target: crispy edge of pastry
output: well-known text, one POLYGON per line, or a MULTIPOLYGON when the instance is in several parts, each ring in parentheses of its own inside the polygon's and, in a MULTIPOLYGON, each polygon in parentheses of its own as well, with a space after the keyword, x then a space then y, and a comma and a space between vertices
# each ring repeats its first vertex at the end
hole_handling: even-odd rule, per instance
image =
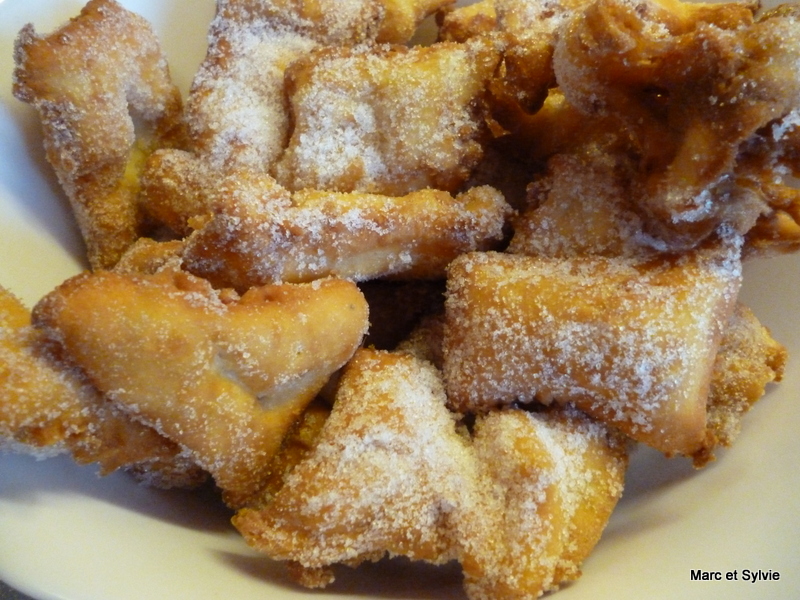
POLYGON ((138 177, 145 158, 155 147, 183 143, 182 101, 179 91, 171 82, 166 61, 155 34, 148 23, 113 0, 91 0, 76 18, 49 35, 39 36, 29 24, 21 30, 15 44, 14 95, 37 109, 43 128, 46 153, 71 204, 87 247, 89 262, 95 268, 111 267, 140 233, 142 218, 137 209, 138 177))
POLYGON ((260 489, 269 473, 269 459, 276 453, 286 432, 329 378, 350 357, 360 343, 367 326, 367 305, 354 283, 331 279, 303 285, 266 286, 252 289, 240 296, 230 291, 214 291, 207 282, 186 273, 164 270, 150 276, 105 272, 73 277, 37 304, 33 321, 121 411, 157 430, 189 453, 192 458, 213 476, 229 506, 239 505, 260 489))
POLYGON ((360 281, 388 276, 405 279, 442 279, 447 263, 466 251, 494 248, 504 240, 506 219, 513 213, 499 192, 487 186, 473 188, 455 197, 444 191, 425 189, 400 197, 355 193, 339 193, 316 190, 304 190, 291 194, 268 176, 240 172, 223 180, 215 190, 215 215, 185 241, 184 264, 186 269, 213 282, 216 287, 228 286, 240 289, 272 282, 303 282, 330 275, 360 281))
POLYGON ((134 421, 116 409, 89 383, 80 371, 58 357, 38 330, 31 327, 29 310, 8 291, 0 287, 0 446, 6 445, 12 450, 40 457, 67 452, 80 464, 96 463, 102 475, 118 470, 126 470, 143 482, 159 487, 194 487, 204 482, 207 477, 179 447, 149 427, 134 421))
POLYGON ((782 379, 788 356, 786 348, 772 337, 768 329, 761 324, 751 309, 739 303, 725 329, 715 361, 708 400, 707 434, 703 447, 692 456, 695 467, 702 467, 714 458, 714 451, 721 447, 731 447, 741 430, 743 417, 764 395, 769 384, 782 379))
POLYGON ((240 510, 232 521, 253 547, 275 559, 286 561, 291 577, 306 587, 324 587, 334 580, 334 564, 355 565, 390 553, 439 564, 456 557, 462 564, 470 599, 533 597, 579 576, 579 564, 595 545, 621 493, 627 461, 626 440, 571 408, 556 408, 549 414, 533 414, 518 410, 498 411, 478 418, 473 439, 447 410, 440 375, 430 364, 404 353, 361 349, 347 367, 334 408, 311 453, 295 467, 280 490, 261 505, 240 510))
POLYGON ((474 253, 457 258, 449 268, 444 349, 444 370, 449 399, 456 409, 481 411, 515 402, 573 403, 594 417, 667 454, 692 454, 703 443, 708 385, 721 333, 735 302, 741 278, 738 246, 699 251, 683 257, 644 261, 588 257, 557 258, 481 253, 474 253))
POLYGON ((537 413, 514 409, 494 411, 478 417, 473 433, 473 448, 495 490, 500 490, 494 509, 496 522, 481 536, 475 536, 471 526, 463 536, 465 551, 460 559, 465 568, 465 587, 471 600, 534 598, 579 578, 581 564, 597 544, 622 493, 628 462, 627 440, 623 436, 581 413, 571 406, 564 406, 537 413))
POLYGON ((440 564, 454 557, 453 540, 447 535, 448 516, 437 514, 439 505, 458 507, 459 481, 475 476, 475 464, 468 450, 467 440, 457 433, 455 417, 446 410, 444 391, 439 375, 433 367, 406 354, 360 349, 348 364, 341 379, 333 409, 310 456, 296 466, 272 501, 256 509, 240 509, 233 521, 248 543, 274 559, 294 561, 306 569, 324 569, 336 563, 354 564, 381 557, 387 552, 440 564))

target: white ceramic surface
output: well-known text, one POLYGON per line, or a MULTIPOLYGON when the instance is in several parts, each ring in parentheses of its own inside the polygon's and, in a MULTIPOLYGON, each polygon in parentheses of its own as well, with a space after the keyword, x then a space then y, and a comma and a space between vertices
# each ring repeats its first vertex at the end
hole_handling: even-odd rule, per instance
MULTIPOLYGON (((560 600, 606 599, 795 600, 800 597, 800 474, 796 464, 800 443, 800 255, 748 264, 742 297, 792 352, 784 383, 772 389, 748 417, 737 445, 704 471, 696 473, 685 460, 668 460, 646 449, 635 452, 625 494, 594 554, 585 562, 583 579, 554 596, 560 600), (691 582, 691 570, 738 572, 738 581, 691 582), (743 580, 744 570, 778 572, 781 580, 754 583, 743 580)), ((345 571, 339 582, 327 592, 310 594, 289 584, 278 567, 249 550, 229 524, 229 514, 209 495, 156 491, 141 487, 122 474, 98 479, 93 467, 78 467, 65 457, 41 461, 18 455, 0 455, 0 579, 41 600, 137 600, 155 598, 174 600, 331 598, 351 599, 463 599, 457 568, 439 569, 397 561, 366 567, 353 574, 345 571)), ((37 121, 31 109, 11 97, 12 43, 18 29, 32 21, 40 32, 49 31, 80 10, 82 3, 76 0, 0 0, 0 282, 31 305, 61 281, 83 268, 81 243, 57 184, 44 159, 37 121)), ((159 31, 179 85, 185 90, 204 51, 206 27, 213 11, 213 0, 141 0, 122 3, 153 21, 159 31)))

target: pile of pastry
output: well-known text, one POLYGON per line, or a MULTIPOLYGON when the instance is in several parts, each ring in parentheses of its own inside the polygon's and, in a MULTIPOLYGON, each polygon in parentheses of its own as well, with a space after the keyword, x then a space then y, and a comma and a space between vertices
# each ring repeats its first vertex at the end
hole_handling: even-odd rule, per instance
POLYGON ((38 111, 46 151, 84 237, 89 267, 27 309, 8 290, 0 292, 0 446, 42 455, 64 452, 107 473, 123 469, 162 488, 215 484, 247 543, 280 561, 299 584, 318 588, 333 582, 336 565, 354 566, 390 555, 433 563, 460 562, 467 594, 472 600, 534 598, 577 578, 622 493, 629 450, 637 442, 702 466, 735 440, 743 416, 783 372, 787 352, 738 300, 744 259, 800 250, 800 194, 788 181, 800 172, 800 8, 790 4, 760 13, 752 3, 694 4, 670 0, 485 0, 465 6, 447 0, 218 0, 206 55, 184 99, 171 80, 166 58, 151 25, 113 0, 90 0, 77 17, 47 36, 23 27, 15 44, 14 94, 38 111), (420 45, 413 38, 424 19, 435 19, 436 40, 420 45))

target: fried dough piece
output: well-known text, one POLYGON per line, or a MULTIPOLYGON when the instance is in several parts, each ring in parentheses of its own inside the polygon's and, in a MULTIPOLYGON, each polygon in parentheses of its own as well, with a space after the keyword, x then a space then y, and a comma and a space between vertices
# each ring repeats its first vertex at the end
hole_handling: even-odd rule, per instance
MULTIPOLYGON (((620 255, 644 255, 669 249, 671 244, 658 236, 658 230, 651 227, 652 223, 633 201, 630 183, 635 174, 630 163, 624 156, 609 154, 603 156, 588 149, 578 154, 556 154, 548 162, 547 172, 527 187, 527 206, 512 222, 514 233, 507 250, 518 254, 564 256, 585 254, 611 256, 620 255)), ((764 179, 747 182, 747 190, 752 202, 762 204, 764 211, 744 236, 743 256, 747 258, 771 256, 800 250, 800 192, 785 185, 770 183, 772 176, 765 173, 764 179)))
MULTIPOLYGON (((707 414, 704 443, 691 455, 696 468, 700 468, 715 458, 715 451, 721 447, 730 447, 740 432, 742 418, 765 393, 768 384, 781 381, 787 359, 786 348, 773 339, 768 329, 763 326, 749 308, 738 303, 723 332, 710 381, 706 410, 707 414)), ((409 353, 442 369, 444 364, 443 351, 446 322, 444 313, 426 316, 404 341, 397 346, 397 351, 409 353)))
POLYGON ((583 9, 592 0, 494 0, 498 27, 510 40, 503 59, 504 69, 503 77, 495 81, 493 88, 496 105, 495 115, 503 125, 520 113, 534 113, 546 98, 548 89, 556 85, 556 78, 553 68, 553 54, 558 35, 565 22, 577 12, 583 9))
POLYGON ((41 457, 67 452, 80 464, 97 463, 101 474, 107 474, 119 469, 126 470, 148 484, 160 487, 193 487, 203 482, 206 476, 179 447, 149 427, 128 418, 115 409, 76 371, 53 355, 39 332, 30 326, 30 312, 9 292, 0 287, 0 447, 41 457))
POLYGON ((410 38, 418 22, 431 12, 452 0, 319 0, 312 2, 297 0, 220 0, 209 31, 209 46, 207 54, 194 79, 187 103, 188 120, 193 142, 192 149, 215 170, 248 168, 262 173, 270 172, 288 140, 290 122, 284 91, 284 72, 291 63, 321 46, 348 46, 379 41, 403 42, 410 38))
POLYGON ((320 587, 333 581, 332 564, 354 565, 389 554, 439 564, 455 558, 463 564, 467 594, 474 599, 535 597, 578 575, 578 565, 594 546, 621 492, 626 462, 625 445, 599 425, 571 409, 545 415, 514 411, 495 412, 479 420, 472 440, 447 409, 440 374, 429 364, 408 355, 361 349, 344 372, 336 402, 310 456, 297 465, 276 495, 262 504, 239 511, 233 522, 250 544, 274 559, 293 561, 293 574, 302 584, 320 587))
POLYGON ((153 427, 186 450, 215 480, 228 504, 235 506, 260 489, 268 476, 270 459, 277 451, 286 432, 331 375, 346 362, 358 346, 367 328, 367 306, 355 284, 331 279, 306 285, 267 286, 251 289, 240 297, 231 291, 215 292, 207 282, 184 273, 166 270, 153 275, 126 275, 110 272, 81 275, 67 281, 38 304, 34 311, 34 324, 63 349, 64 353, 84 370, 91 382, 120 408, 153 427))
POLYGON ((216 19, 211 28, 213 33, 218 27, 224 27, 230 24, 242 26, 257 22, 265 23, 269 22, 283 29, 297 31, 323 44, 355 44, 375 39, 377 32, 385 13, 379 2, 372 0, 317 0, 310 2, 306 0, 218 0, 216 19))
POLYGON ((495 5, 495 0, 480 0, 463 6, 443 8, 437 15, 437 22, 439 26, 439 38, 444 41, 451 41, 464 42, 473 37, 497 31, 497 15, 495 5))
POLYGON ((490 248, 502 240, 505 221, 511 212, 499 193, 488 187, 474 188, 454 198, 445 191, 426 189, 399 198, 363 193, 345 194, 308 189, 291 194, 268 176, 240 172, 221 181, 213 191, 215 212, 213 218, 187 239, 183 257, 186 270, 213 281, 215 285, 245 289, 249 286, 281 281, 300 282, 331 275, 360 281, 390 275, 403 278, 426 279, 442 278, 447 264, 458 255, 469 250, 490 248))
POLYGON ((741 419, 764 394, 767 384, 781 381, 787 359, 787 349, 772 338, 769 331, 761 324, 751 310, 739 303, 724 332, 713 370, 708 401, 707 433, 703 449, 693 456, 696 466, 701 466, 711 459, 716 448, 731 446, 741 430, 741 419))
POLYGON ((298 30, 326 45, 347 45, 370 41, 401 44, 410 40, 422 20, 443 6, 452 4, 455 0, 315 0, 311 2, 304 0, 219 0, 217 13, 227 20, 242 23, 256 19, 270 19, 281 26, 298 30))
POLYGON ((627 451, 624 439, 571 407, 566 407, 541 413, 529 413, 521 410, 495 411, 478 418, 475 426, 473 445, 477 458, 486 468, 493 487, 502 491, 491 507, 490 533, 473 537, 469 531, 462 533, 467 548, 460 560, 465 567, 465 588, 469 597, 483 600, 498 599, 534 598, 581 577, 580 566, 596 545, 622 492, 627 461, 627 451), (535 507, 532 511, 531 500, 535 498, 535 507))
POLYGON ((529 195, 536 198, 530 202, 534 206, 513 220, 514 234, 506 251, 516 254, 565 257, 587 255, 614 257, 651 255, 664 246, 645 232, 646 223, 627 201, 627 169, 620 169, 615 158, 601 159, 584 152, 584 155, 559 154, 548 160, 548 174, 529 187, 529 195))
MULTIPOLYGON (((191 150, 204 160, 212 170, 247 168, 262 172, 268 171, 282 151, 287 139, 289 123, 283 92, 284 70, 292 62, 318 45, 313 39, 258 12, 249 13, 243 8, 254 2, 220 2, 209 32, 209 45, 206 57, 194 77, 187 101, 186 112, 191 140, 191 150)), ((263 2, 264 7, 272 6, 270 2, 263 2)))
MULTIPOLYGON (((640 159, 640 174, 635 195, 637 205, 660 230, 660 236, 676 248, 694 246, 724 222, 744 234, 769 207, 752 190, 751 182, 738 180, 737 162, 759 130, 795 122, 800 100, 800 82, 794 75, 800 55, 800 38, 797 34, 797 16, 791 12, 771 13, 755 20, 752 4, 632 3, 619 0, 600 0, 576 15, 562 31, 553 56, 556 77, 568 101, 588 115, 606 115, 615 118, 631 136, 640 159)), ((772 164, 772 177, 781 174, 772 164)))
POLYGON ((463 44, 441 43, 426 47, 336 48, 314 53, 306 59, 297 61, 287 72, 293 127, 286 152, 277 164, 276 179, 291 191, 311 188, 350 192, 354 191, 398 196, 429 187, 454 192, 466 179, 482 155, 482 140, 487 132, 480 99, 499 62, 500 54, 497 42, 491 38, 479 38, 463 44))
POLYGON ((95 269, 112 267, 123 252, 140 234, 142 219, 137 207, 138 176, 145 158, 154 148, 179 144, 183 141, 182 103, 179 91, 171 82, 166 61, 154 32, 145 20, 125 9, 113 0, 91 0, 76 18, 48 36, 39 36, 29 24, 21 30, 15 46, 14 95, 36 108, 42 123, 47 155, 71 204, 87 247, 89 262, 95 269))
POLYGON ((465 41, 492 32, 500 32, 507 43, 503 53, 502 69, 491 85, 494 117, 507 129, 514 129, 516 120, 536 112, 546 97, 549 89, 557 85, 553 67, 553 52, 560 29, 569 18, 588 4, 592 0, 484 0, 442 13, 441 19, 440 38, 447 40, 465 41))
POLYGON ((193 218, 203 216, 212 212, 208 190, 215 184, 216 175, 207 163, 194 154, 185 151, 173 149, 155 151, 146 163, 142 174, 140 203, 143 211, 152 222, 161 228, 166 228, 171 235, 181 239, 193 231, 190 222, 193 218))
POLYGON ((596 257, 558 258, 476 253, 456 258, 449 270, 443 361, 449 399, 458 410, 483 410, 516 402, 570 403, 637 440, 669 454, 692 455, 703 443, 706 424, 706 404, 710 378, 722 331, 733 309, 741 278, 739 247, 700 249, 684 256, 655 258, 648 260, 596 257))
MULTIPOLYGON (((565 155, 552 158, 550 178, 545 185, 545 198, 539 206, 523 215, 515 223, 515 234, 508 249, 511 253, 562 258, 584 256, 626 257, 640 260, 657 259, 656 243, 644 233, 641 219, 624 201, 625 194, 618 175, 607 169, 601 169, 600 161, 586 163, 579 156, 565 155)), ((705 441, 692 455, 697 468, 713 459, 716 448, 731 445, 740 427, 741 418, 763 394, 767 383, 780 380, 786 357, 784 348, 773 339, 748 308, 738 305, 724 331, 712 374, 706 407, 707 413, 705 441)), ((752 240, 747 239, 743 248, 750 256, 753 252, 752 240)))
POLYGON ((472 490, 464 489, 479 478, 479 469, 466 439, 457 433, 455 417, 446 410, 442 382, 433 368, 406 355, 360 349, 345 369, 332 411, 309 458, 297 465, 273 500, 255 508, 240 510, 233 522, 250 544, 274 559, 295 561, 310 569, 322 569, 339 562, 353 564, 381 557, 385 552, 440 564, 457 556, 457 542, 450 529, 454 514, 460 512, 472 490), (449 516, 438 507, 451 507, 449 516))

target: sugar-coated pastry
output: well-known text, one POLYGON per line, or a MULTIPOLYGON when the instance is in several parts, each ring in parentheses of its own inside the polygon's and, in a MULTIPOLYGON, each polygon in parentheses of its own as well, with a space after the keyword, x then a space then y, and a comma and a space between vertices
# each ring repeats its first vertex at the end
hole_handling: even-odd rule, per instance
POLYGON ((444 347, 444 368, 449 400, 458 410, 484 410, 517 402, 572 403, 596 418, 668 454, 692 454, 701 446, 705 434, 707 397, 711 373, 724 326, 733 310, 742 275, 737 246, 703 250, 677 257, 663 257, 649 260, 594 257, 549 258, 478 252, 455 259, 449 270, 444 347))
POLYGON ((426 47, 328 48, 295 62, 286 74, 293 126, 287 148, 276 167, 276 179, 291 191, 308 188, 351 192, 364 192, 398 196, 429 187, 454 192, 464 183, 482 155, 487 129, 483 99, 489 79, 493 76, 500 59, 500 45, 494 38, 480 37, 462 44, 452 42, 426 47))
POLYGON ((321 587, 333 581, 332 564, 354 565, 389 554, 437 564, 457 559, 464 569, 465 587, 469 598, 502 600, 525 597, 533 598, 579 576, 579 566, 596 543, 622 490, 627 457, 623 440, 570 407, 539 414, 518 410, 498 411, 479 418, 471 434, 448 409, 440 374, 431 364, 405 353, 360 350, 342 374, 334 407, 308 455, 294 467, 277 493, 238 512, 233 522, 251 545, 274 559, 290 561, 292 575, 306 586, 321 587))
POLYGON ((206 475, 186 452, 152 428, 132 419, 113 406, 74 366, 62 360, 49 345, 41 332, 31 327, 29 310, 7 290, 0 288, 0 447, 41 457, 67 452, 79 463, 96 463, 102 475, 121 469, 130 472, 148 484, 163 487, 191 487, 204 482, 206 475))
POLYGON ((512 212, 500 193, 487 186, 477 187, 455 196, 441 190, 425 189, 399 197, 360 193, 341 193, 310 189, 290 193, 269 176, 240 171, 219 181, 212 190, 214 215, 187 239, 183 257, 186 269, 221 286, 245 289, 250 286, 282 281, 301 282, 331 275, 360 281, 392 275, 406 279, 441 279, 449 262, 461 253, 495 247, 503 240, 506 219, 512 212))
POLYGON ((417 26, 426 16, 452 0, 318 0, 311 2, 296 0, 220 0, 209 30, 209 47, 205 58, 194 78, 187 102, 187 114, 191 135, 191 149, 206 160, 213 169, 246 168, 269 173, 284 149, 291 126, 285 95, 284 76, 290 64, 322 46, 349 46, 379 42, 404 43, 412 36, 417 26))
MULTIPOLYGON (((586 114, 613 117, 629 135, 639 158, 640 172, 634 184, 637 203, 665 239, 674 245, 693 246, 725 221, 744 234, 761 214, 769 210, 752 181, 764 178, 749 171, 747 156, 763 147, 761 137, 783 138, 795 126, 800 100, 800 81, 793 75, 800 53, 796 11, 774 11, 755 17, 756 5, 744 3, 700 4, 670 0, 640 3, 626 0, 599 0, 578 11, 563 29, 555 47, 554 68, 560 88, 568 100, 586 114)), ((779 154, 770 154, 769 172, 780 181, 779 154)))
POLYGON ((739 303, 725 328, 715 361, 707 405, 707 431, 703 447, 693 455, 695 466, 702 466, 714 457, 714 451, 720 447, 730 447, 740 433, 743 416, 764 396, 767 385, 781 380, 787 360, 786 348, 772 337, 768 329, 759 322, 752 310, 739 303))
POLYGON ((205 281, 179 271, 164 270, 150 276, 107 272, 80 275, 66 282, 45 298, 34 309, 34 322, 86 375, 91 382, 123 411, 151 426, 184 449, 212 475, 232 506, 240 503, 264 484, 271 457, 276 453, 286 432, 325 383, 350 357, 360 343, 367 326, 367 304, 354 284, 339 280, 326 280, 304 285, 266 286, 249 290, 240 297, 231 291, 216 291, 205 281))
POLYGON ((47 155, 71 204, 86 245, 90 264, 97 268, 110 268, 141 233, 143 222, 136 199, 143 161, 154 148, 183 143, 182 103, 179 91, 171 82, 165 57, 151 25, 113 0, 91 0, 76 18, 47 36, 38 35, 31 24, 22 29, 15 43, 14 95, 37 109, 42 124, 47 155), (139 124, 134 131, 134 115, 139 124))

